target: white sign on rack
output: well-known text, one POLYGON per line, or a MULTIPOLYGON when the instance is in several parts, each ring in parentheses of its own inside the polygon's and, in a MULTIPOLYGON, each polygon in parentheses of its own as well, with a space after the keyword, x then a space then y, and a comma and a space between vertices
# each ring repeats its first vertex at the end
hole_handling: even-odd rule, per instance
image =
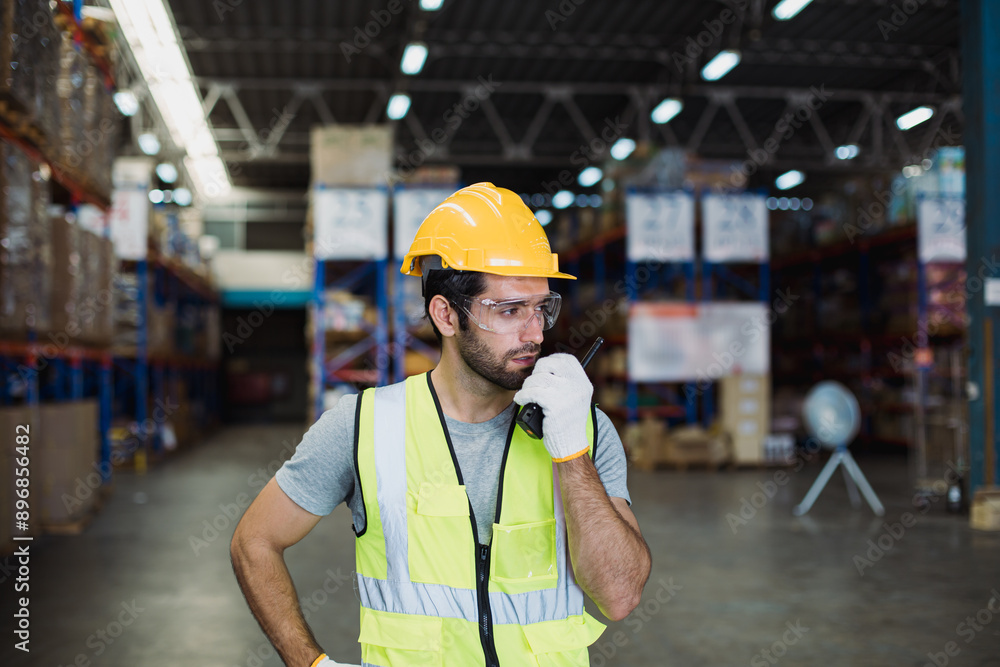
POLYGON ((126 260, 144 260, 147 256, 147 242, 150 204, 145 186, 114 190, 110 222, 110 232, 115 253, 118 258, 126 260))
POLYGON ((929 198, 920 198, 918 205, 917 214, 919 258, 921 262, 964 262, 966 258, 966 241, 965 200, 957 198, 929 198))
POLYGON ((377 188, 326 188, 321 186, 313 191, 314 256, 318 259, 369 260, 378 260, 387 258, 388 230, 388 196, 385 190, 377 188))
POLYGON ((709 381, 737 373, 766 374, 770 373, 770 331, 765 304, 754 302, 716 302, 696 304, 668 302, 638 302, 631 305, 628 324, 628 372, 630 380, 642 382, 666 382, 709 381))
POLYGON ((672 261, 692 261, 695 255, 694 244, 694 198, 690 193, 679 191, 670 192, 628 193, 626 197, 627 257, 632 262, 647 260, 672 261))
POLYGON ((769 219, 764 195, 742 193, 738 194, 708 194, 703 197, 702 206, 704 233, 704 259, 710 262, 766 262, 769 257, 769 219))
POLYGON ((394 227, 394 257, 403 258, 407 253, 420 225, 429 213, 439 204, 456 190, 457 186, 453 188, 403 188, 395 191, 393 195, 394 227))

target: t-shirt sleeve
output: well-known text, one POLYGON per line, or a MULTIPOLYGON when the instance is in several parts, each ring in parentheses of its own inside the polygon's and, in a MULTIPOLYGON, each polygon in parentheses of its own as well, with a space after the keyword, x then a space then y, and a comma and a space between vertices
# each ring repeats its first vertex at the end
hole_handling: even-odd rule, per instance
POLYGON ((599 409, 596 409, 596 422, 598 434, 597 450, 594 459, 594 463, 600 478, 609 496, 623 498, 631 505, 631 501, 627 486, 627 461, 622 441, 609 417, 599 409))
POLYGON ((354 440, 354 425, 357 395, 346 395, 339 400, 335 407, 323 413, 304 435, 294 454, 275 474, 276 483, 295 503, 310 513, 321 516, 329 514, 352 494, 355 480, 353 456, 354 440))

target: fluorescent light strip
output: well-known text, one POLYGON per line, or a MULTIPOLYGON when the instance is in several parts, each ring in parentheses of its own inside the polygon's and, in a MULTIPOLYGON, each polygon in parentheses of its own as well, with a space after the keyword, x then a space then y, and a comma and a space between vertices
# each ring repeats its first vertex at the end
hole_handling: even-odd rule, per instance
POLYGON ((898 117, 896 121, 897 127, 901 130, 908 130, 930 119, 933 115, 934 111, 931 107, 925 106, 920 106, 898 117))
POLYGON ((173 21, 162 0, 109 0, 151 96, 175 144, 188 154, 184 165, 200 165, 196 170, 189 172, 199 192, 208 196, 224 194, 231 189, 229 176, 219 156, 219 149, 205 119, 200 97, 195 86, 192 75, 178 39, 173 21))
POLYGON ((425 63, 428 53, 428 49, 425 44, 418 42, 414 42, 406 45, 401 61, 401 72, 408 75, 416 75, 421 71, 425 63))
POLYGON ((725 50, 720 52, 705 65, 701 72, 702 78, 708 81, 714 81, 720 79, 738 65, 741 59, 740 52, 733 50, 725 50))
POLYGON ((813 1, 811 0, 781 0, 772 11, 774 18, 778 20, 788 20, 794 17, 813 1))

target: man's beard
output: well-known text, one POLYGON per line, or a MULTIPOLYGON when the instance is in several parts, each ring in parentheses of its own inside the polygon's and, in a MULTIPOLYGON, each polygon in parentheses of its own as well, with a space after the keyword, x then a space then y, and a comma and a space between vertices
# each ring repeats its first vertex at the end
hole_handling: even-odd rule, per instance
POLYGON ((529 343, 498 358, 489 348, 484 341, 473 330, 459 331, 457 339, 459 353, 467 366, 486 380, 507 390, 514 391, 520 389, 525 381, 532 373, 534 366, 528 366, 511 371, 506 369, 508 362, 514 358, 531 355, 537 355, 540 351, 540 345, 529 343))

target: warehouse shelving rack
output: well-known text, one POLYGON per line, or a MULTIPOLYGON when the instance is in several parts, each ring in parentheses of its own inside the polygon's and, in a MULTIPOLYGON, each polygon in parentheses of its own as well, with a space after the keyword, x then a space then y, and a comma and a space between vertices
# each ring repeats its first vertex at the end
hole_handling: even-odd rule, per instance
POLYGON ((384 385, 388 383, 390 358, 388 327, 388 295, 386 285, 388 260, 352 261, 315 259, 314 283, 310 303, 312 343, 311 348, 311 378, 313 394, 313 402, 311 419, 314 423, 324 411, 324 391, 337 381, 365 386, 384 385), (325 327, 325 296, 328 289, 338 289, 370 294, 376 308, 376 324, 364 326, 360 331, 328 331, 325 327), (333 342, 348 346, 331 357, 328 353, 328 344, 333 342), (360 362, 364 368, 350 367, 360 362))
MULTIPOLYGON (((702 290, 700 299, 706 303, 718 297, 721 287, 728 287, 745 300, 756 301, 766 305, 771 299, 771 277, 772 271, 770 261, 754 262, 734 262, 720 263, 700 260, 702 290), (756 272, 757 284, 753 283, 748 277, 756 272)), ((702 424, 708 427, 715 415, 714 394, 710 391, 703 391, 702 424)), ((770 337, 773 341, 773 332, 770 337)))
POLYGON ((128 434, 137 439, 135 467, 144 470, 148 454, 161 455, 164 450, 162 426, 171 419, 172 411, 162 406, 173 406, 182 398, 173 391, 177 380, 183 380, 188 390, 187 402, 203 407, 196 426, 203 429, 209 428, 216 422, 220 407, 218 391, 218 361, 187 353, 151 354, 148 345, 148 309, 151 304, 181 306, 185 304, 207 305, 218 304, 219 296, 209 283, 176 260, 149 248, 147 259, 121 262, 120 271, 135 274, 137 287, 137 308, 139 320, 136 324, 136 343, 134 347, 114 348, 113 360, 115 409, 111 416, 112 421, 127 420, 132 424, 128 434), (162 401, 158 410, 150 411, 151 401, 162 401))
POLYGON ((405 255, 404 246, 408 246, 409 240, 399 238, 400 234, 410 235, 411 229, 403 230, 397 205, 400 193, 408 191, 436 191, 435 195, 443 195, 442 200, 463 186, 455 183, 427 183, 425 184, 397 184, 392 191, 393 203, 392 207, 393 215, 390 268, 392 278, 390 282, 393 286, 391 300, 392 382, 401 382, 407 377, 406 358, 408 351, 416 352, 436 362, 440 357, 439 343, 428 325, 411 325, 407 320, 408 299, 412 297, 406 288, 407 280, 414 287, 420 284, 420 278, 404 276, 399 270, 405 255))
POLYGON ((795 370, 775 369, 775 385, 800 387, 826 379, 840 380, 856 392, 865 409, 859 441, 911 448, 919 443, 908 437, 876 435, 874 425, 875 416, 900 415, 910 419, 928 406, 926 388, 931 378, 950 379, 950 374, 933 370, 935 352, 948 346, 961 345, 966 333, 961 326, 935 332, 925 338, 916 334, 927 329, 929 301, 934 291, 947 288, 947 284, 928 278, 930 267, 950 266, 946 263, 922 264, 917 257, 917 226, 911 221, 878 233, 861 237, 854 243, 845 241, 825 246, 818 246, 776 258, 772 263, 775 279, 785 283, 797 280, 810 288, 808 297, 813 303, 811 322, 794 336, 772 336, 772 345, 797 366, 795 370), (824 297, 823 274, 837 268, 851 271, 857 283, 857 305, 860 315, 858 329, 844 331, 822 330, 820 316, 824 297), (900 268, 914 277, 902 285, 909 293, 901 293, 896 301, 908 312, 916 311, 902 330, 896 325, 886 329, 881 320, 893 313, 882 310, 876 300, 885 289, 874 270, 878 266, 900 268), (884 391, 913 392, 914 400, 884 400, 884 391))

